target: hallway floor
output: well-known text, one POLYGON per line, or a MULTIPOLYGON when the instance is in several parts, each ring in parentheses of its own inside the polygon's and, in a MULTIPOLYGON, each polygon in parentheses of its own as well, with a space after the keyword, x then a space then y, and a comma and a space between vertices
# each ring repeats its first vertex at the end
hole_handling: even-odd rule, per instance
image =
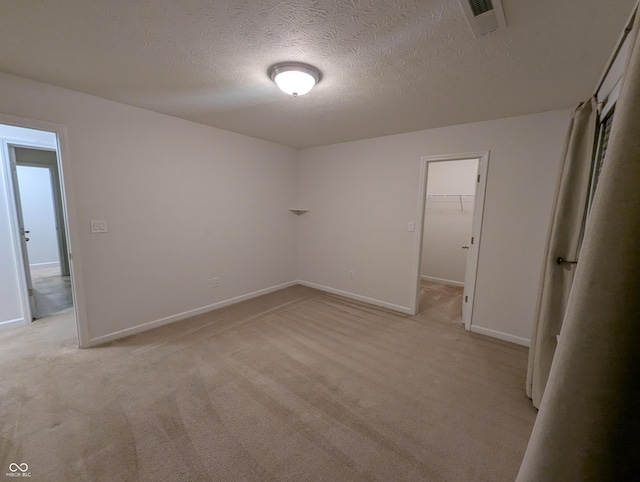
POLYGON ((52 316, 73 307, 71 284, 69 276, 61 276, 60 266, 47 266, 43 267, 33 266, 31 270, 32 283, 35 299, 36 311, 33 315, 35 319, 39 319, 52 316))

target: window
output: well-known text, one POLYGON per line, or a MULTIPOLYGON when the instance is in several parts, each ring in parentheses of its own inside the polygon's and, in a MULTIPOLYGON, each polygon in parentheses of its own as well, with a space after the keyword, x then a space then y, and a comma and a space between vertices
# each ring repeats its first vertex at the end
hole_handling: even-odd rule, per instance
POLYGON ((611 130, 615 109, 611 109, 604 119, 601 120, 598 127, 597 140, 597 145, 593 162, 590 193, 589 196, 588 205, 590 209, 600 175, 609 142, 611 130))

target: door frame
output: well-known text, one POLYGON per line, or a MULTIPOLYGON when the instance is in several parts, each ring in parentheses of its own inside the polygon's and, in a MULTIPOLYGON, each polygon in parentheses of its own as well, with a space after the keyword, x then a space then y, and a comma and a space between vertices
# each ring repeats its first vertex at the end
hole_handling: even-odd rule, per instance
MULTIPOLYGON (((83 283, 81 256, 78 247, 80 243, 80 229, 75 220, 77 219, 75 204, 72 197, 73 185, 68 153, 67 128, 63 125, 0 113, 0 124, 55 133, 57 139, 56 154, 59 179, 68 258, 69 259, 72 293, 79 348, 85 348, 89 347, 89 334, 83 283)), ((13 235, 13 242, 18 266, 24 266, 22 251, 19 242, 19 235, 15 210, 15 204, 11 178, 9 172, 7 178, 8 201, 12 204, 9 208, 11 219, 13 235)), ((43 148, 36 142, 26 141, 22 139, 6 139, 6 144, 30 148, 43 148)), ((20 273, 20 277, 23 302, 28 301, 24 277, 24 273, 20 273)), ((28 309, 25 313, 25 320, 30 320, 30 313, 28 309)), ((10 161, 8 157, 6 164, 10 170, 10 161)), ((52 146, 45 146, 50 151, 52 146)), ((8 151, 3 154, 8 155, 8 151)))
POLYGON ((490 150, 447 155, 423 156, 420 162, 419 192, 416 223, 416 231, 414 251, 413 290, 412 294, 413 304, 413 314, 417 314, 419 310, 420 287, 421 275, 420 277, 426 203, 428 172, 428 164, 434 162, 457 161, 461 160, 478 159, 478 179, 476 185, 476 190, 471 235, 474 241, 469 243, 465 274, 465 283, 463 295, 463 304, 467 307, 463 312, 463 322, 466 329, 470 331, 472 323, 478 262, 481 240, 482 226, 486 191, 486 187, 490 150))

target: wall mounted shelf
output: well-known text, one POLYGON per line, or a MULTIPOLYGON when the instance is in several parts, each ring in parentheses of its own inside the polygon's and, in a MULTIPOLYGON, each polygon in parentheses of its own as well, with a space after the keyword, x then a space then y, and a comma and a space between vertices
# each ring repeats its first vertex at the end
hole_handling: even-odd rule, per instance
POLYGON ((308 209, 290 208, 289 209, 290 211, 297 215, 300 215, 305 213, 308 212, 308 209))

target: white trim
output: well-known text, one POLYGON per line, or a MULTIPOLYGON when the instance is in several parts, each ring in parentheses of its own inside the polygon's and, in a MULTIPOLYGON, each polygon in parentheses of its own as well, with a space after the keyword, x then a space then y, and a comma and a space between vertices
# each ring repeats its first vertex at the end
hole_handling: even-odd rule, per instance
POLYGON ((615 86, 612 90, 608 95, 601 108, 599 117, 602 119, 606 118, 610 112, 616 104, 621 90, 622 82, 622 76, 618 81, 615 86))
POLYGON ((60 266, 60 262, 59 261, 55 261, 55 262, 33 263, 31 263, 30 266, 31 268, 36 267, 51 267, 60 266))
POLYGON ((87 347, 91 347, 146 331, 172 323, 238 303, 296 285, 298 281, 291 281, 235 297, 212 304, 173 315, 156 320, 147 322, 109 334, 89 339, 87 347))
POLYGON ((479 334, 487 336, 509 342, 527 347, 530 347, 530 340, 528 339, 486 328, 475 325, 471 325, 470 331, 479 334))
POLYGON ((623 74, 630 44, 630 37, 628 34, 632 31, 640 3, 638 0, 630 13, 626 23, 619 36, 614 48, 596 85, 595 95, 598 102, 603 102, 612 90, 619 79, 623 74))
POLYGON ((360 295, 348 292, 322 285, 302 280, 298 280, 297 283, 301 285, 316 289, 322 291, 352 299, 388 309, 410 315, 414 315, 413 311, 411 308, 386 302, 360 295))
POLYGON ((620 81, 625 71, 627 59, 631 42, 631 35, 626 35, 627 31, 622 32, 627 36, 619 45, 614 59, 611 63, 601 85, 596 93, 596 98, 598 103, 602 103, 606 102, 616 86, 620 81))
POLYGON ((440 278, 421 275, 421 280, 427 281, 435 283, 440 284, 455 286, 464 287, 464 282, 457 281, 445 279, 440 278))
MULTIPOLYGON (((354 300, 385 308, 405 314, 412 315, 411 308, 398 305, 367 297, 302 280, 296 280, 249 293, 198 308, 155 320, 109 334, 90 339, 87 347, 92 347, 146 331, 225 307, 296 285, 301 285, 354 300)), ((473 325, 469 331, 483 335, 520 345, 530 347, 530 340, 520 337, 473 325)), ((0 325, 0 329, 11 322, 22 322, 22 319, 5 322, 0 325)))
POLYGON ((490 151, 480 151, 467 153, 430 156, 422 156, 420 162, 419 195, 417 208, 416 229, 412 278, 414 283, 411 295, 413 309, 411 314, 417 314, 419 310, 420 292, 420 277, 422 248, 424 232, 424 223, 427 186, 428 162, 452 161, 474 159, 478 159, 478 173, 480 180, 476 187, 475 199, 472 226, 473 226, 472 235, 475 239, 475 243, 469 246, 465 276, 465 289, 464 296, 468 297, 467 308, 463 310, 463 322, 466 329, 470 330, 472 322, 477 270, 481 240, 482 222, 485 200, 489 158, 490 151))
POLYGON ((8 320, 1 322, 0 323, 0 330, 12 327, 25 325, 25 319, 23 318, 15 318, 17 319, 8 320))
POLYGON ((473 310, 475 299, 475 291, 477 279, 477 270, 479 262, 479 257, 481 245, 484 208, 486 200, 486 188, 488 176, 488 167, 490 154, 487 150, 479 160, 478 167, 478 173, 480 180, 476 186, 476 199, 474 207, 472 226, 472 234, 475 238, 475 243, 469 245, 467 260, 465 271, 465 289, 463 295, 465 299, 468 295, 468 302, 466 306, 466 311, 463 307, 463 321, 467 330, 470 330, 472 322, 473 310))

